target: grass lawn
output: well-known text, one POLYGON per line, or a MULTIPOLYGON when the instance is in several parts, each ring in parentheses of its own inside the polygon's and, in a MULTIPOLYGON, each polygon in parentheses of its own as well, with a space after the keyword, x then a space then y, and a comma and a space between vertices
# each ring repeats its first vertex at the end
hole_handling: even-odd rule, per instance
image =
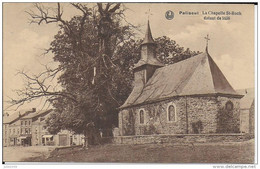
POLYGON ((112 162, 143 163, 254 163, 254 140, 249 141, 240 143, 198 143, 193 146, 190 144, 155 144, 133 145, 121 145, 109 144, 97 146, 92 147, 86 150, 79 149, 71 151, 72 150, 60 150, 57 152, 54 151, 50 157, 46 159, 45 157, 31 158, 24 161, 61 162, 112 162))

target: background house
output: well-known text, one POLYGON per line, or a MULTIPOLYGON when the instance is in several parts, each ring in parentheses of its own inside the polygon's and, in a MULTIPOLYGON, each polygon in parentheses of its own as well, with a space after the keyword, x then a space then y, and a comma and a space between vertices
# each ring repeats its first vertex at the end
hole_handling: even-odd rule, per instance
POLYGON ((21 118, 27 115, 36 111, 35 107, 31 110, 23 111, 17 111, 10 115, 7 113, 6 112, 3 118, 3 145, 5 146, 9 146, 20 145, 21 143, 21 137, 20 139, 22 129, 21 126, 21 118))
POLYGON ((84 142, 84 136, 79 134, 74 134, 73 132, 66 130, 62 130, 58 133, 54 135, 48 132, 48 127, 46 121, 52 112, 52 110, 42 110, 37 112, 35 108, 30 111, 21 112, 17 112, 9 116, 4 116, 4 120, 3 129, 4 132, 3 137, 4 146, 47 146, 45 145, 52 146, 61 146, 78 145, 82 145, 84 142))
POLYGON ((237 93, 243 94, 245 96, 241 99, 240 104, 240 131, 243 133, 247 133, 254 134, 255 121, 254 116, 255 110, 254 106, 255 92, 254 88, 247 88, 249 89, 245 89, 237 90, 237 93))
POLYGON ((21 136, 23 136, 27 138, 23 140, 27 143, 27 142, 31 143, 28 145, 43 145, 42 142, 43 142, 42 139, 43 136, 48 134, 47 127, 44 120, 45 120, 46 116, 51 113, 52 110, 43 110, 32 113, 31 113, 21 118, 21 136))

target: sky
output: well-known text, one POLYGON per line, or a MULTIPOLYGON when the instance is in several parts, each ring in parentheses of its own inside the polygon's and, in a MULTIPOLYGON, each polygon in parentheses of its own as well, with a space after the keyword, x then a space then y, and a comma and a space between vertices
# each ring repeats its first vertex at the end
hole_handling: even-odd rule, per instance
MULTIPOLYGON (((181 46, 196 51, 205 51, 206 43, 204 37, 209 33, 209 53, 234 89, 241 89, 254 87, 254 37, 254 6, 246 4, 242 5, 218 4, 184 4, 162 3, 127 3, 123 4, 126 9, 125 14, 126 20, 131 24, 140 26, 140 30, 136 30, 137 38, 143 38, 146 28, 148 16, 146 13, 150 8, 150 13, 149 17, 152 34, 154 38, 162 36, 167 36, 176 41, 181 46), (229 15, 231 20, 204 20, 204 16, 209 16, 213 17, 216 15, 202 15, 202 11, 207 12, 224 12, 229 11, 240 12, 242 15, 229 15), (170 20, 165 19, 165 13, 169 10, 174 11, 174 18, 170 20), (199 15, 179 15, 180 11, 185 12, 199 12, 199 15)), ((25 12, 33 8, 33 3, 3 3, 3 94, 4 108, 8 106, 5 102, 10 97, 17 96, 13 90, 22 88, 24 84, 24 80, 16 74, 18 70, 24 70, 29 73, 33 73, 37 74, 43 70, 43 64, 56 65, 52 60, 52 54, 43 55, 44 49, 48 48, 54 36, 58 30, 58 26, 56 23, 39 25, 35 24, 30 24, 29 15, 25 12)), ((69 20, 72 16, 80 14, 67 3, 63 3, 64 13, 64 18, 69 20)), ((43 103, 38 101, 24 105, 20 109, 36 107, 43 103)), ((49 6, 56 4, 43 4, 49 6)))

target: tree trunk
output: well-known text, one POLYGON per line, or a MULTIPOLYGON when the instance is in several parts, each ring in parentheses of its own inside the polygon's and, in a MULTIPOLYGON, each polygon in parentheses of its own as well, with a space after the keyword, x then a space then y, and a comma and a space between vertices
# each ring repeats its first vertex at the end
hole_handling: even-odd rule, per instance
POLYGON ((89 146, 90 145, 97 145, 101 143, 101 138, 99 130, 93 126, 89 127, 87 127, 87 128, 84 132, 84 140, 83 149, 87 149, 89 146))
POLYGON ((99 130, 95 127, 93 126, 94 127, 90 127, 87 133, 88 139, 88 144, 91 145, 97 145, 101 143, 101 138, 99 130))
POLYGON ((85 149, 89 148, 88 147, 88 140, 87 131, 85 129, 84 134, 84 143, 82 148, 85 149))

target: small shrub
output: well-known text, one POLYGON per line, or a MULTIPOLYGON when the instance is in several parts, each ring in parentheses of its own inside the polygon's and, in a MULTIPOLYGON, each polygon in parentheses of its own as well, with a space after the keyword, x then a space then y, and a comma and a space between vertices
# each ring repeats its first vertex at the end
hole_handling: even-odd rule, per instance
POLYGON ((203 129, 203 125, 201 120, 198 120, 200 121, 194 122, 192 123, 192 127, 193 133, 197 134, 201 133, 203 129))
POLYGON ((239 124, 238 126, 236 120, 234 116, 233 110, 231 111, 226 110, 226 109, 223 108, 219 110, 217 116, 217 133, 238 133, 240 132, 239 128, 239 124))
POLYGON ((144 129, 144 135, 158 134, 158 133, 154 125, 151 124, 151 125, 146 126, 144 129))

